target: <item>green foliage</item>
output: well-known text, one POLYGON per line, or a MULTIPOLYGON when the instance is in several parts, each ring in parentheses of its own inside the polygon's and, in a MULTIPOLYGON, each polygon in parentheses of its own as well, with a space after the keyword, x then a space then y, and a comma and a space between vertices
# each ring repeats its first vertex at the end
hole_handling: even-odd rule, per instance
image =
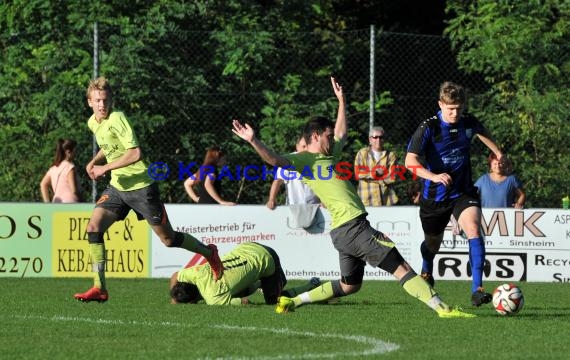
MULTIPOLYGON (((330 88, 329 76, 334 73, 342 83, 349 100, 349 138, 344 160, 352 162, 355 152, 363 145, 369 125, 369 53, 368 30, 346 31, 358 22, 356 11, 346 15, 346 2, 322 1, 317 4, 300 1, 246 2, 236 0, 188 2, 161 1, 149 2, 107 1, 99 4, 77 1, 15 1, 0 6, 0 140, 4 143, 0 167, 0 201, 39 201, 39 181, 51 162, 56 139, 66 137, 78 140, 77 165, 81 170, 93 155, 92 137, 85 124, 92 111, 86 106, 85 89, 94 71, 93 48, 94 22, 98 24, 98 73, 109 78, 115 87, 115 108, 124 111, 134 127, 148 162, 161 161, 171 165, 171 178, 159 184, 166 202, 187 202, 177 164, 200 163, 208 146, 223 145, 231 165, 261 163, 248 144, 233 138, 230 128, 233 117, 252 124, 262 139, 279 152, 290 152, 305 120, 313 115, 336 116, 336 100, 330 88)), ((460 65, 467 71, 484 74, 491 87, 489 93, 473 99, 473 110, 481 117, 512 156, 529 193, 529 206, 559 206, 560 193, 570 191, 567 179, 558 175, 568 170, 563 143, 569 125, 564 121, 569 99, 568 4, 564 1, 532 1, 515 6, 504 1, 449 1, 452 16, 447 33, 458 51, 460 65)), ((382 84, 395 83, 393 88, 382 87, 376 96, 375 123, 388 126, 390 147, 402 157, 411 130, 433 103, 425 91, 435 86, 419 69, 427 56, 399 48, 405 57, 407 94, 394 89, 403 82, 394 76, 398 60, 391 51, 377 53, 383 63, 382 84), (427 99, 426 104, 412 108, 407 104, 410 97, 427 99)), ((238 194, 242 203, 264 203, 270 182, 225 183, 224 190, 229 200, 238 194)), ((84 198, 90 199, 91 184, 80 171, 84 198)), ((486 170, 480 160, 481 172, 486 170)))
POLYGON ((285 76, 283 87, 280 91, 265 91, 266 104, 260 112, 264 115, 259 132, 261 137, 269 147, 280 153, 292 152, 295 151, 295 145, 302 132, 303 127, 306 121, 306 116, 310 111, 307 105, 296 101, 296 97, 306 96, 306 92, 302 87, 301 76, 289 74, 285 76))
POLYGON ((482 96, 474 99, 472 110, 480 116, 515 163, 515 170, 525 185, 529 207, 559 207, 561 197, 570 191, 570 178, 560 175, 567 173, 570 167, 567 157, 566 139, 570 129, 567 117, 570 99, 570 4, 564 0, 531 1, 514 3, 509 1, 476 0, 470 1, 449 1, 447 10, 455 15, 446 31, 458 52, 459 65, 466 71, 482 73, 491 86, 488 92, 482 96))

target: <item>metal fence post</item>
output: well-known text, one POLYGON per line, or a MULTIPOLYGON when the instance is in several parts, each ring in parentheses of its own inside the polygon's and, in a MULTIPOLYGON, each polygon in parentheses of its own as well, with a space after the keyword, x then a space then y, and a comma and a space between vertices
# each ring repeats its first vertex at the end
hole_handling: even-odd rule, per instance
MULTIPOLYGON (((98 26, 97 22, 94 22, 93 29, 94 30, 93 37, 93 79, 96 79, 99 75, 99 70, 98 47, 98 26)), ((92 179, 92 201, 96 203, 97 195, 97 188, 96 181, 92 179)), ((97 154, 98 150, 97 149, 97 143, 95 135, 93 134, 92 138, 93 154, 93 158, 97 154)))
POLYGON ((369 132, 370 133, 374 125, 374 112, 375 102, 374 89, 374 85, 375 65, 374 67, 375 59, 375 28, 373 24, 370 27, 370 92, 369 96, 370 96, 369 132))

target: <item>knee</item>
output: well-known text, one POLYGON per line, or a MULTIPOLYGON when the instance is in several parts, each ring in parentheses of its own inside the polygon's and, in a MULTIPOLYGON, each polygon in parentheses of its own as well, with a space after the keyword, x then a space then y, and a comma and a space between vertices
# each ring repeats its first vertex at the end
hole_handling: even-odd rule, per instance
POLYGON ((160 237, 160 239, 165 246, 168 247, 176 247, 175 245, 175 241, 173 237, 165 235, 164 235, 160 237))
POLYGON ((335 297, 339 297, 349 295, 355 293, 359 291, 362 285, 362 276, 358 275, 347 276, 343 276, 340 280, 332 281, 333 293, 335 297))
POLYGON ((87 226, 86 232, 89 233, 91 233, 100 232, 100 228, 99 224, 93 223, 95 222, 90 221, 87 226))
POLYGON ((469 223, 471 224, 467 224, 463 229, 468 239, 470 239, 480 237, 480 227, 475 223, 469 223))
POLYGON ((428 250, 435 254, 439 251, 443 238, 443 234, 439 235, 427 235, 426 233, 425 238, 425 244, 428 250))
POLYGON ((184 236, 182 233, 178 232, 168 231, 170 232, 162 232, 159 234, 157 234, 161 240, 163 244, 167 247, 181 247, 182 244, 184 240, 184 236))
POLYGON ((352 285, 346 284, 341 281, 340 285, 345 295, 348 295, 353 294, 357 292, 361 289, 362 284, 356 284, 352 285))

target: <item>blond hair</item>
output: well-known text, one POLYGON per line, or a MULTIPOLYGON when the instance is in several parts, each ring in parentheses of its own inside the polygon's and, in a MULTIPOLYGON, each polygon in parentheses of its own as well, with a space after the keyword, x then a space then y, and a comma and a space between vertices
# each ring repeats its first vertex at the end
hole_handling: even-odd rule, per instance
POLYGON ((111 86, 108 80, 104 77, 99 77, 90 81, 87 90, 87 98, 90 99, 92 90, 93 91, 105 91, 109 94, 108 95, 112 97, 112 91, 111 86))

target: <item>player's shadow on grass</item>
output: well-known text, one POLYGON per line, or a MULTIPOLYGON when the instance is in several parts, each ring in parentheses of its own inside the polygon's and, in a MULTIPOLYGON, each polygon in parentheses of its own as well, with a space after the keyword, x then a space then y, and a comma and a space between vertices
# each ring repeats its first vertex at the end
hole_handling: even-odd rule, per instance
POLYGON ((570 307, 563 307, 554 309, 543 306, 533 306, 531 307, 525 307, 518 313, 514 315, 508 315, 504 316, 497 313, 494 310, 491 312, 483 314, 476 314, 480 317, 520 318, 524 318, 526 320, 543 320, 552 318, 553 319, 561 321, 566 321, 570 320, 570 307))

